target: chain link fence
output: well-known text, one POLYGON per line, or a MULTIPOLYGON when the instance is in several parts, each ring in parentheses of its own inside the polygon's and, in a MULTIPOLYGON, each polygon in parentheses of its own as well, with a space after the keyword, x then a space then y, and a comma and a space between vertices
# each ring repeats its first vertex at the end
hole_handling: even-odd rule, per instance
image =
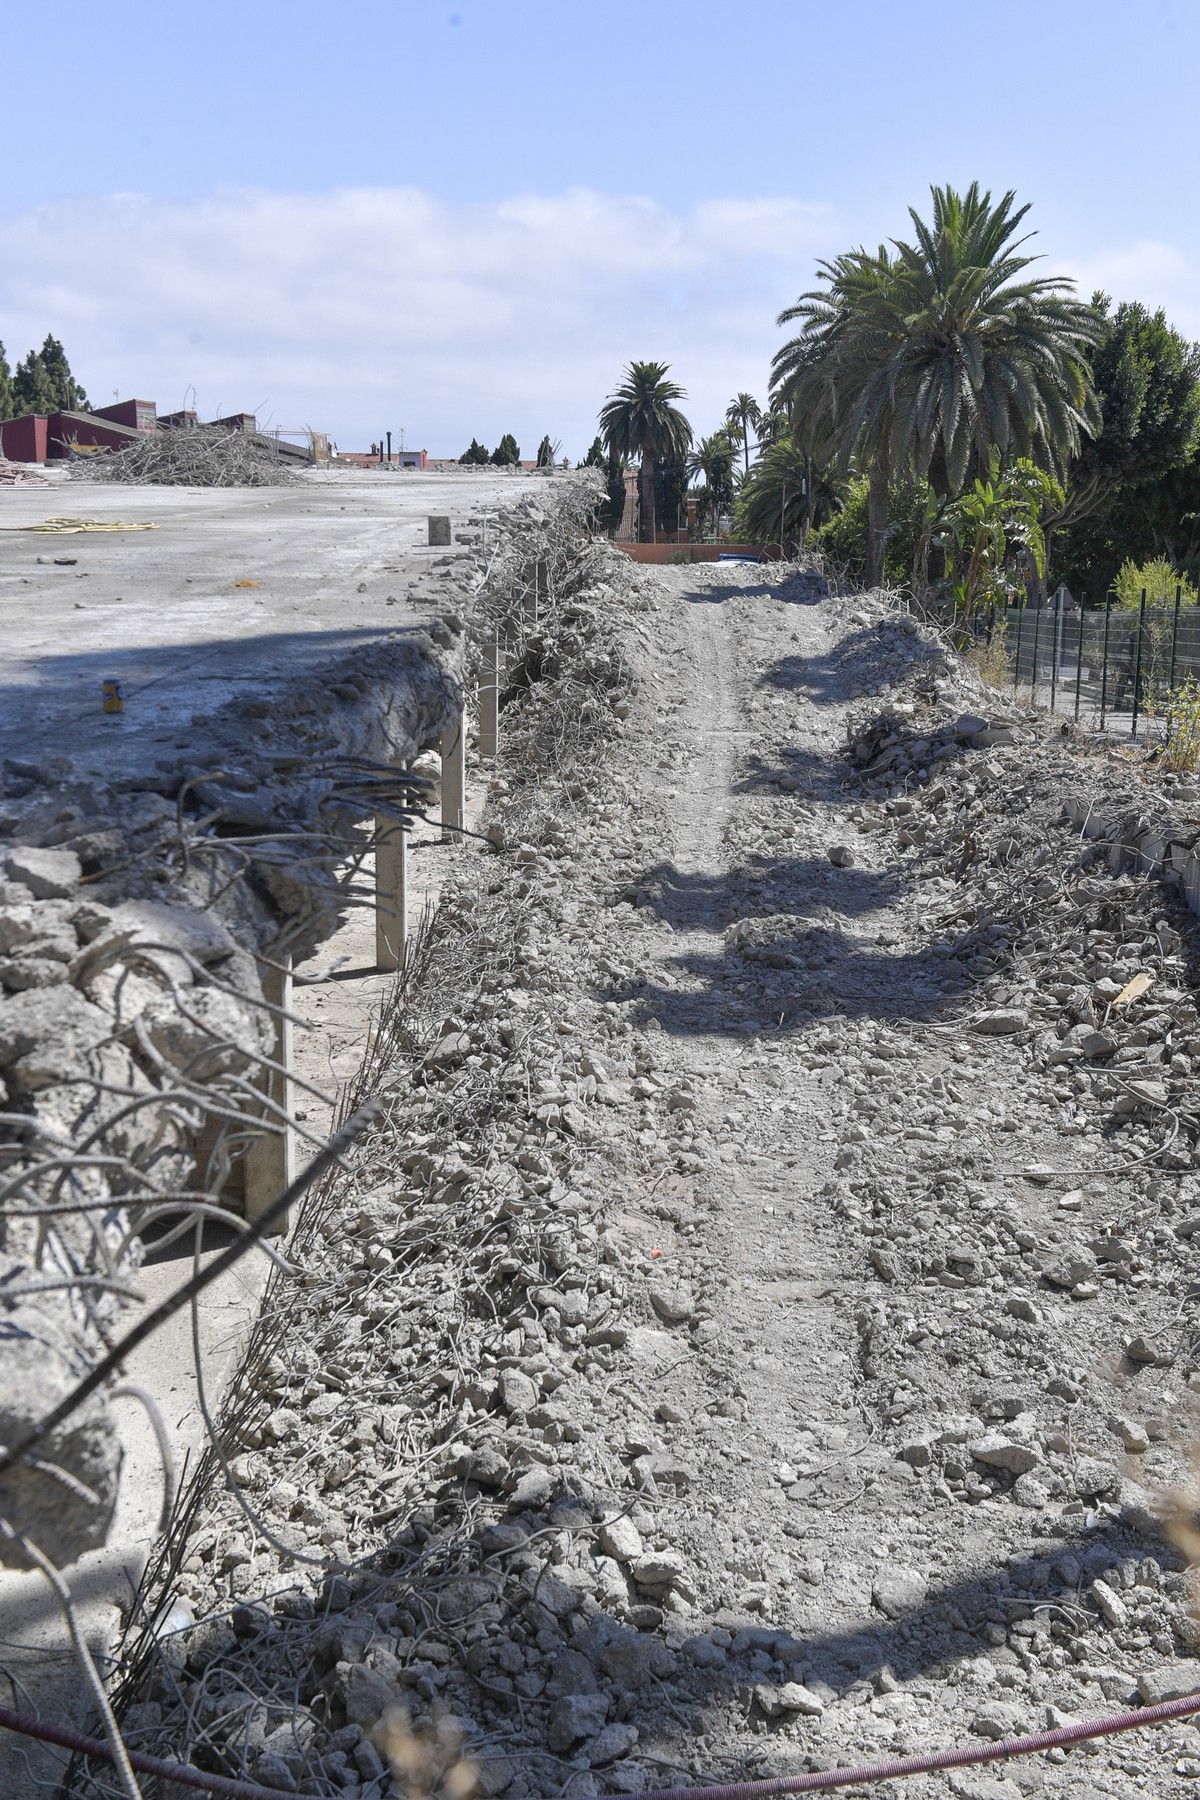
POLYGON ((1062 588, 1042 606, 979 609, 965 621, 965 629, 989 678, 1000 686, 1007 682, 1016 697, 1094 728, 1144 739, 1166 736, 1169 696, 1187 681, 1200 682, 1200 607, 1180 603, 1144 604, 1136 609, 1120 608, 1112 598, 1102 607, 1079 607, 1062 588))

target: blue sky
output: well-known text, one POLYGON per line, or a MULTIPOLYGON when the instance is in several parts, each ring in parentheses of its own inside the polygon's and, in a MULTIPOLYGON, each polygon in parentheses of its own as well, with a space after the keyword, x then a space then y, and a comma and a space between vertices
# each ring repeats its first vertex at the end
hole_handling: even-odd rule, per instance
POLYGON ((1163 304, 1180 327, 1200 338, 1195 88, 1200 62, 1200 7, 1177 0, 963 3, 869 0, 687 0, 391 0, 205 0, 195 9, 125 0, 61 0, 7 16, 4 35, 6 155, 0 160, 0 333, 13 359, 50 330, 62 337, 94 401, 135 392, 177 406, 193 387, 203 413, 257 406, 277 424, 326 426, 348 448, 389 427, 441 454, 512 428, 528 451, 546 429, 574 456, 590 441, 597 408, 629 356, 662 357, 688 388, 696 425, 708 430, 736 387, 764 393, 778 309, 810 282, 815 258, 900 230, 933 181, 980 181, 1032 201, 1039 251, 1082 283, 1163 304))

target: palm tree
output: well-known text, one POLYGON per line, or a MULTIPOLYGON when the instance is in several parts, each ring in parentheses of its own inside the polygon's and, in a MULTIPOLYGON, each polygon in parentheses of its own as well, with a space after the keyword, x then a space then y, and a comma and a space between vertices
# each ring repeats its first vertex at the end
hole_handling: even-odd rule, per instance
POLYGON ((741 436, 744 458, 745 474, 749 473, 749 432, 752 427, 757 434, 762 421, 762 411, 754 397, 748 393, 739 392, 730 403, 726 412, 726 423, 741 436))
POLYGON ((1034 258, 1018 253, 1027 239, 1015 236, 1029 207, 1016 208, 1011 190, 997 203, 974 182, 965 194, 934 186, 931 225, 910 209, 916 242, 897 240, 873 253, 860 249, 818 267, 823 285, 780 314, 779 324, 801 321, 801 333, 782 347, 773 364, 773 388, 788 406, 801 440, 818 455, 833 453, 844 470, 856 463, 871 480, 867 582, 878 580, 882 571, 888 480, 926 477, 941 499, 959 494, 967 481, 987 474, 993 448, 1004 461, 1025 456, 1058 474, 1100 422, 1086 354, 1103 329, 1093 309, 1077 300, 1069 279, 1025 276, 1034 258))
POLYGON ((704 511, 712 510, 714 519, 714 538, 718 533, 721 514, 732 506, 735 491, 734 460, 736 453, 736 439, 728 428, 723 428, 701 439, 687 460, 689 477, 703 476, 705 499, 704 511))
POLYGON ((685 390, 668 378, 669 365, 650 361, 629 364, 623 381, 604 405, 598 418, 609 454, 631 460, 639 457, 639 539, 643 542, 654 541, 654 471, 656 462, 682 463, 690 447, 693 437, 690 425, 675 403, 686 398, 685 390))

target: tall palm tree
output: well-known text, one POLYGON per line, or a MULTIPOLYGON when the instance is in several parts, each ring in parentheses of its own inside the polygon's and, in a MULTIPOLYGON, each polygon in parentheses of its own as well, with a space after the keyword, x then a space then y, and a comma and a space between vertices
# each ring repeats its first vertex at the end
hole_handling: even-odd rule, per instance
POLYGON ((726 412, 726 423, 741 436, 744 458, 745 474, 749 473, 749 434, 751 427, 757 433, 762 421, 762 411, 754 397, 748 393, 739 392, 730 403, 726 412))
POLYGON ((598 419, 609 454, 632 460, 639 457, 639 540, 645 542, 654 540, 654 471, 656 462, 682 463, 690 448, 693 434, 689 423, 675 403, 687 397, 680 385, 668 379, 669 365, 651 361, 629 364, 623 381, 602 408, 598 419))
POLYGON ((732 508, 735 492, 734 460, 737 446, 736 437, 730 429, 724 427, 700 440, 687 460, 689 477, 703 477, 706 508, 713 514, 716 537, 722 512, 732 508))
POLYGON ((1016 236, 1029 207, 1016 208, 1011 190, 997 203, 974 182, 965 194, 934 186, 931 224, 909 209, 916 242, 897 240, 873 253, 860 249, 818 267, 823 285, 780 314, 779 324, 801 321, 801 333, 782 347, 773 364, 773 388, 789 408, 801 440, 817 454, 834 453, 843 469, 855 462, 871 479, 867 581, 882 575, 888 480, 926 477, 940 498, 957 495, 967 481, 986 474, 994 448, 1005 462, 1023 455, 1058 474, 1100 422, 1086 354, 1102 330, 1094 309, 1079 302, 1069 279, 1026 276, 1034 257, 1018 253, 1029 239, 1016 236))

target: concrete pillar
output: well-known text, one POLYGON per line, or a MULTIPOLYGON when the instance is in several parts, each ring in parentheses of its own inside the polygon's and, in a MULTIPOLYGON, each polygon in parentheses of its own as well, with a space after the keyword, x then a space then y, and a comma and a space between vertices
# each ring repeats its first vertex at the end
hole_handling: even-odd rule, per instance
POLYGON ((407 833, 394 818, 377 817, 375 822, 376 966, 380 972, 393 972, 403 967, 407 934, 407 833))
POLYGON ((494 758, 499 752, 499 691, 501 662, 498 634, 494 627, 489 627, 485 636, 481 666, 479 692, 479 755, 484 758, 494 758))
POLYGON ((428 546, 433 547, 449 547, 451 543, 451 519, 447 516, 429 515, 427 519, 428 529, 428 546))
POLYGON ((454 723, 443 732, 440 745, 442 762, 441 797, 442 841, 446 843, 457 843, 461 841, 457 834, 464 824, 465 790, 465 716, 460 708, 454 723))
MULTIPOLYGON (((264 998, 272 1007, 283 1009, 272 1015, 275 1022, 275 1042, 271 1057, 282 1068, 259 1070, 259 1086, 274 1106, 267 1117, 275 1128, 280 1122, 277 1108, 290 1118, 293 1108, 291 1072, 293 1061, 292 1028, 290 1017, 292 983, 290 956, 283 966, 262 965, 260 969, 264 998)), ((251 1221, 296 1177, 295 1134, 287 1127, 266 1132, 254 1140, 244 1159, 244 1216, 251 1221)), ((274 1223, 270 1235, 279 1235, 287 1230, 290 1222, 285 1216, 274 1223)))

